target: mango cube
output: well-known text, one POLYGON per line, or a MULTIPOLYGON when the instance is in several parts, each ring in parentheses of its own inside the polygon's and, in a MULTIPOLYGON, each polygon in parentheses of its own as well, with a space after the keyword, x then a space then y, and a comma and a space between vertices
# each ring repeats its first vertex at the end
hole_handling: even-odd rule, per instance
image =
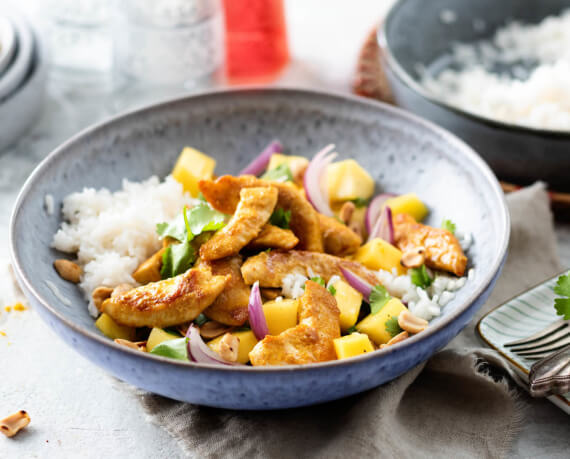
POLYGON ((269 301, 263 304, 263 308, 270 335, 276 336, 282 332, 297 325, 298 301, 291 299, 284 299, 280 301, 269 301))
POLYGON ((369 269, 376 270, 383 269, 391 272, 395 267, 398 274, 401 275, 406 274, 406 270, 400 263, 402 255, 401 251, 389 243, 384 240, 379 238, 375 238, 359 248, 354 256, 354 260, 362 264, 369 269))
POLYGON ((396 298, 392 298, 384 305, 380 311, 375 314, 371 314, 366 317, 356 325, 356 329, 360 332, 366 334, 378 345, 387 343, 392 337, 386 330, 386 322, 393 317, 398 317, 401 312, 407 309, 400 300, 396 298))
POLYGON ((180 338, 180 336, 167 332, 160 328, 154 328, 152 329, 150 334, 148 338, 146 347, 148 352, 152 351, 153 348, 166 341, 180 338))
MULTIPOLYGON (((239 344, 237 362, 242 364, 246 364, 249 360, 249 353, 257 343, 258 341, 254 334, 252 330, 247 330, 249 331, 233 332, 231 334, 239 339, 239 344)), ((219 344, 224 335, 222 335, 212 340, 207 343, 210 348, 214 351, 219 353, 219 344)))
POLYGON ((172 172, 173 178, 183 185, 183 189, 194 197, 198 197, 199 193, 198 182, 201 180, 208 180, 213 178, 213 173, 217 162, 212 158, 197 150, 189 147, 185 147, 179 157, 172 172))
POLYGON ((121 325, 117 324, 108 314, 102 313, 96 321, 95 325, 104 335, 113 340, 118 339, 122 339, 132 341, 134 341, 136 332, 135 328, 121 325))
POLYGON ((362 301, 363 298, 361 294, 347 283, 341 280, 337 282, 333 285, 336 291, 334 296, 337 302, 337 305, 340 311, 340 322, 341 330, 345 331, 355 325, 359 314, 362 301))
POLYGON ((353 159, 346 160, 330 164, 327 170, 327 182, 329 198, 331 202, 352 200, 357 198, 368 199, 373 195, 375 185, 371 176, 353 159))
POLYGON ((333 342, 336 353, 338 359, 344 359, 360 355, 374 350, 369 338, 366 334, 357 333, 353 333, 349 335, 334 339, 333 342))
POLYGON ((422 221, 428 213, 428 209, 415 193, 409 193, 386 200, 385 205, 390 207, 393 215, 405 213, 410 215, 418 222, 422 221))

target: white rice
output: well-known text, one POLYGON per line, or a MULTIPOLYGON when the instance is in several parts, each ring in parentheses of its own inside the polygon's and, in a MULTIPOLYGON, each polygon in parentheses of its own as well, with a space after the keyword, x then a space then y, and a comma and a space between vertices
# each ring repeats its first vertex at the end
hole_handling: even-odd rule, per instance
MULTIPOLYGON (((569 131, 570 127, 570 34, 570 9, 557 16, 548 17, 536 25, 513 22, 498 30, 492 39, 469 44, 454 44, 451 56, 452 61, 460 65, 460 70, 448 68, 435 76, 425 72, 422 79, 423 86, 439 98, 448 103, 486 117, 530 127, 569 131), (498 64, 511 66, 514 76, 499 75, 491 70, 498 64), (529 71, 528 64, 536 64, 533 70, 529 71)), ((485 24, 480 21, 472 25, 478 29, 484 28, 485 24)), ((447 23, 451 17, 446 13, 447 23)))
POLYGON ((91 300, 91 293, 98 286, 114 287, 122 283, 137 285, 131 275, 138 265, 159 249, 161 245, 156 233, 156 223, 170 221, 180 213, 184 205, 193 206, 198 201, 183 192, 182 185, 169 176, 162 183, 154 176, 145 181, 137 182, 123 181, 121 190, 114 192, 104 189, 96 190, 91 188, 69 195, 64 199, 62 211, 65 222, 54 236, 52 247, 64 252, 76 253, 79 265, 83 267, 83 272, 79 286, 90 303, 89 312, 96 317, 97 311, 91 300))

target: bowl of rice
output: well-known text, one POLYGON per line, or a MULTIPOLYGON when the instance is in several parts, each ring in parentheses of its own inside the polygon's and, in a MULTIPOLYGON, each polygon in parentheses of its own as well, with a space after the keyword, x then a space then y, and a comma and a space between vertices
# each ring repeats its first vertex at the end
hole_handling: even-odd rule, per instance
POLYGON ((562 0, 544 2, 509 0, 498 2, 491 0, 472 1, 434 0, 427 9, 421 0, 400 0, 394 4, 378 34, 382 63, 398 105, 425 117, 450 130, 476 149, 502 179, 521 185, 544 179, 555 190, 570 191, 567 171, 570 166, 570 85, 570 2, 562 0))
MULTIPOLYGON (((134 111, 89 128, 57 148, 34 171, 22 189, 13 212, 10 232, 13 269, 30 303, 56 334, 82 355, 119 378, 145 390, 178 400, 216 407, 253 410, 276 409, 315 404, 358 393, 390 381, 431 356, 462 330, 489 296, 505 260, 509 236, 509 218, 502 190, 490 169, 471 148, 445 130, 401 110, 361 98, 294 89, 249 89, 214 92, 181 98, 134 111), (189 144, 217 159, 221 173, 238 173, 273 138, 282 139, 286 154, 310 156, 321 145, 332 141, 371 173, 377 192, 417 193, 429 208, 426 224, 439 227, 445 218, 453 218, 457 238, 470 259, 463 277, 440 276, 426 290, 413 287, 408 276, 386 271, 378 273, 384 286, 431 321, 424 331, 392 346, 350 358, 303 365, 271 366, 228 366, 177 360, 120 345, 104 336, 95 324, 87 293, 97 285, 116 285, 131 281, 132 271, 161 245, 156 236, 156 222, 174 218, 184 206, 196 204, 169 173, 182 148, 189 144), (52 265, 64 253, 75 253, 84 271, 79 285, 62 280, 52 265)), ((283 283, 283 295, 294 297, 301 295, 306 278, 292 272, 283 283)))

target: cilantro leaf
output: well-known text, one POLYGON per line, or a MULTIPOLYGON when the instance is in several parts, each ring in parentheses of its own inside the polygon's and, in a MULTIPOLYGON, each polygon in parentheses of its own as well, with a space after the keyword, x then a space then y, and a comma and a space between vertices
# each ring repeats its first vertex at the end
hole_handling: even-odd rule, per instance
POLYGON ((199 326, 201 326, 205 324, 205 323, 209 321, 208 317, 202 313, 198 315, 198 316, 194 321, 195 324, 199 326))
POLYGON ((370 200, 371 199, 367 199, 358 197, 350 201, 352 202, 356 205, 354 206, 358 208, 366 207, 368 204, 370 200))
POLYGON ((173 244, 167 247, 162 257, 162 266, 160 271, 162 279, 170 278, 185 272, 191 267, 196 260, 196 251, 188 240, 177 244, 173 244))
POLYGON ((273 225, 279 227, 283 229, 290 229, 291 211, 289 210, 285 210, 282 208, 276 208, 268 221, 273 225))
POLYGON ((351 334, 357 332, 356 326, 354 324, 353 326, 348 329, 347 329, 346 333, 349 334, 351 334))
POLYGON ((335 296, 336 294, 336 287, 335 289, 334 285, 332 285, 328 287, 328 291, 332 294, 331 295, 335 296))
POLYGON ((179 360, 188 361, 187 350, 187 338, 179 338, 176 339, 164 341, 153 348, 150 352, 151 354, 158 355, 170 358, 179 360))
POLYGON ((442 221, 441 228, 449 231, 453 234, 455 234, 456 229, 456 225, 449 219, 445 219, 442 221))
POLYGON ((422 265, 421 268, 412 268, 410 271, 410 275, 412 283, 417 286, 422 288, 426 288, 430 286, 433 280, 429 275, 425 266, 426 265, 422 265))
POLYGON ((314 276, 316 277, 312 277, 308 280, 310 280, 317 283, 323 287, 327 286, 323 278, 319 276, 314 276))
POLYGON ((214 231, 220 229, 225 226, 226 215, 212 208, 206 202, 202 202, 187 212, 188 227, 192 235, 191 239, 203 232, 208 231, 214 231))
POLYGON ((400 327, 398 323, 398 318, 396 317, 392 317, 387 320, 385 324, 385 328, 386 332, 388 332, 392 338, 396 336, 403 331, 400 327))
POLYGON ((274 168, 269 170, 262 175, 261 179, 280 182, 293 181, 293 175, 291 169, 287 163, 282 163, 274 168))
POLYGON ((372 290, 370 296, 369 302, 370 304, 371 314, 377 314, 388 302, 391 298, 385 287, 380 285, 376 285, 372 290))
POLYGON ((555 298, 555 307, 557 314, 561 316, 566 320, 570 320, 570 275, 566 275, 558 277, 557 284, 554 288, 554 293, 567 298, 555 298))
POLYGON ((179 241, 180 242, 184 241, 187 237, 187 232, 186 228, 183 214, 179 214, 172 222, 169 223, 165 222, 156 224, 156 231, 160 238, 170 237, 179 241))

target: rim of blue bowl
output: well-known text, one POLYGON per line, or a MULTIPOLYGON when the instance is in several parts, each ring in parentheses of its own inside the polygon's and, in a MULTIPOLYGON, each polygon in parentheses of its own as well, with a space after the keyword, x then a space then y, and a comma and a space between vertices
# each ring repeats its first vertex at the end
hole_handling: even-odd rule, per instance
POLYGON ((25 182, 17 197, 10 219, 9 238, 10 255, 13 267, 19 280, 39 304, 68 327, 86 338, 113 349, 134 357, 155 359, 165 363, 189 369, 197 368, 204 370, 238 372, 244 371, 265 373, 272 372, 309 371, 359 363, 372 359, 379 358, 413 345, 442 330, 462 314, 488 287, 499 272, 506 255, 510 234, 510 217, 503 192, 496 178, 489 167, 471 147, 448 131, 427 120, 393 106, 358 96, 344 94, 336 92, 278 86, 270 88, 254 86, 242 86, 229 89, 219 89, 181 97, 176 97, 157 103, 147 105, 124 112, 85 128, 52 151, 36 167, 25 182), (424 331, 390 347, 347 359, 329 361, 303 365, 299 364, 283 366, 235 366, 186 362, 146 353, 123 346, 93 331, 88 330, 74 323, 50 305, 34 287, 32 282, 24 273, 15 245, 15 224, 22 205, 29 191, 33 187, 36 180, 55 158, 83 137, 111 125, 120 119, 137 115, 173 104, 203 97, 220 97, 246 92, 275 94, 292 93, 336 99, 372 106, 428 129, 442 137, 443 141, 453 145, 462 152, 483 175, 494 193, 501 208, 501 218, 500 247, 490 269, 478 289, 463 301, 463 305, 437 324, 429 327, 424 331))
POLYGON ((531 134, 535 136, 570 140, 570 131, 538 128, 530 126, 526 126, 499 120, 469 111, 448 103, 440 99, 421 86, 399 62, 392 52, 388 39, 386 35, 386 30, 393 18, 398 14, 399 10, 407 0, 397 0, 390 8, 383 22, 379 27, 377 33, 377 41, 379 45, 382 57, 390 69, 401 82, 420 96, 430 102, 440 107, 478 123, 494 128, 522 134, 531 134))

